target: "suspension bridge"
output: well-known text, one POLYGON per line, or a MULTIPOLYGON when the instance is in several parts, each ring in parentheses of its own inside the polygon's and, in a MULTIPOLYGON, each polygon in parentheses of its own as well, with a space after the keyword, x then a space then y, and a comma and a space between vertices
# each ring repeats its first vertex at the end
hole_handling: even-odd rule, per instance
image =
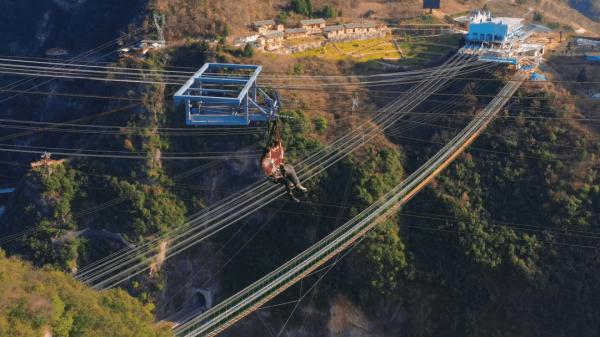
POLYGON ((507 84, 500 92, 501 97, 496 98, 484 109, 457 135, 449 143, 406 179, 366 209, 330 234, 303 252, 250 286, 198 316, 176 327, 173 331, 179 336, 186 337, 199 336, 206 337, 215 336, 236 322, 249 314, 315 270, 362 238, 370 230, 386 218, 393 214, 423 188, 466 149, 487 127, 512 95, 517 91, 524 79, 523 74, 516 74, 515 81, 507 84))

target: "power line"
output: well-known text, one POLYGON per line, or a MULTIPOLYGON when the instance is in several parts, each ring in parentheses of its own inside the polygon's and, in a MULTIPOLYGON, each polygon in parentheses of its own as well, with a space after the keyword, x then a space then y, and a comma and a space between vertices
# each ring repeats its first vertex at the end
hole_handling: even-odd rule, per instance
MULTIPOLYGON (((172 243, 168 256, 174 256, 195 243, 199 242, 198 238, 206 238, 231 225, 233 218, 239 218, 257 210, 267 203, 281 193, 281 189, 276 187, 270 187, 265 183, 259 183, 248 188, 236 196, 230 201, 225 202, 205 213, 196 220, 186 224, 172 234, 168 236, 172 243), (211 224, 211 217, 220 213, 221 219, 211 224), (206 225, 194 227, 195 222, 200 222, 206 225), (233 199, 240 206, 232 207, 233 199), (225 209, 229 210, 230 214, 222 214, 225 209)), ((304 179, 308 179, 343 158, 346 151, 350 151, 363 143, 363 136, 352 131, 304 160, 302 165, 314 165, 310 162, 322 162, 321 166, 305 173, 300 168, 299 173, 304 179), (335 151, 331 150, 340 147, 335 151)), ((112 286, 111 282, 122 282, 116 278, 128 274, 127 279, 141 272, 137 271, 130 273, 126 270, 144 270, 143 261, 132 265, 125 259, 119 259, 109 263, 107 267, 100 265, 98 271, 90 270, 84 277, 84 281, 89 282, 107 273, 111 273, 121 265, 127 269, 114 274, 98 285, 112 286)), ((417 90, 403 101, 397 100, 386 108, 382 110, 378 117, 382 122, 399 118, 402 114, 397 115, 392 113, 392 109, 400 109, 400 106, 415 105, 428 95, 423 90, 434 91, 445 83, 443 77, 439 77, 435 80, 431 80, 420 86, 422 90, 416 95, 417 90)), ((446 65, 446 71, 457 71, 467 65, 455 66, 451 63, 460 63, 460 57, 446 65)), ((144 246, 142 252, 154 252, 154 245, 162 238, 158 238, 149 246, 144 246)), ((369 141, 379 133, 378 128, 369 131, 369 141)))

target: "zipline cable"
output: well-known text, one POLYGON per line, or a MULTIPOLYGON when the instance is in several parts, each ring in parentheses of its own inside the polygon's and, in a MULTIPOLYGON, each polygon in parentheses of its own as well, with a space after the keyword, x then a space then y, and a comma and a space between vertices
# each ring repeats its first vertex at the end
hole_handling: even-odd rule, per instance
MULTIPOLYGON (((322 159, 316 159, 319 160, 325 160, 330 161, 326 164, 331 165, 341 158, 343 158, 339 156, 335 156, 332 158, 328 159, 325 157, 322 159)), ((351 143, 354 148, 359 145, 362 141, 363 137, 359 135, 359 137, 351 137, 355 140, 353 141, 355 142, 351 143)), ((261 202, 261 201, 265 202, 268 199, 272 199, 273 195, 268 195, 264 197, 263 197, 259 200, 253 202, 252 206, 256 207, 257 203, 261 202)), ((439 83, 443 83, 443 79, 437 79, 439 80, 432 82, 434 83, 427 85, 431 87, 430 92, 434 92, 433 91, 432 89, 436 88, 435 86, 441 84, 439 83)), ((414 100, 418 97, 422 96, 422 92, 419 92, 419 95, 415 94, 413 99, 412 97, 412 101, 416 102, 412 104, 417 104, 418 100, 416 101, 414 100)), ((245 208, 235 213, 239 216, 240 212, 247 211, 245 212, 250 211, 249 207, 245 207, 245 208)), ((180 246, 187 244, 188 240, 183 240, 180 246)), ((343 143, 347 144, 345 140, 348 140, 343 138, 341 139, 343 143)), ((323 170, 329 166, 325 166, 320 169, 323 170)), ((375 136, 375 132, 369 139, 369 140, 373 137, 375 136)), ((222 220, 217 224, 223 224, 222 220)), ((385 114, 386 110, 383 110, 382 113, 385 114)), ((217 232, 214 232, 209 235, 212 235, 217 232)), ((452 66, 448 66, 449 70, 452 66)), ((202 232, 198 234, 202 236, 202 232)), ((197 233, 194 237, 198 237, 197 233)), ((216 231, 223 229, 221 228, 216 231)), ((350 134, 354 134, 356 133, 352 133, 350 134)), ((316 174, 317 172, 313 173, 316 174)), ((417 91, 416 89, 415 92, 417 91)), ((108 268, 111 269, 113 268, 108 268)))

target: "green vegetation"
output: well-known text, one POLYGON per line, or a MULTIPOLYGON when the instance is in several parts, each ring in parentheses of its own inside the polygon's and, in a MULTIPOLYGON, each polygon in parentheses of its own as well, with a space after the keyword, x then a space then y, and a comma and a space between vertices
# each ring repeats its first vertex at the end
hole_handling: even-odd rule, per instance
POLYGON ((111 217, 107 219, 106 227, 112 230, 126 233, 125 236, 130 240, 136 242, 143 242, 145 237, 165 232, 170 227, 178 225, 183 223, 185 219, 185 205, 179 200, 163 186, 156 184, 146 184, 134 182, 123 181, 113 177, 108 183, 107 187, 115 191, 118 197, 123 200, 123 207, 113 210, 111 217), (123 220, 117 222, 118 218, 123 220))
POLYGON ((52 264, 65 270, 70 270, 76 267, 77 252, 79 241, 63 241, 58 239, 69 231, 79 228, 73 215, 73 203, 78 199, 86 196, 80 186, 85 183, 85 177, 67 164, 59 164, 39 167, 33 170, 25 177, 17 194, 8 207, 9 210, 3 228, 11 232, 18 232, 29 229, 32 233, 24 237, 14 244, 13 251, 23 255, 40 266, 47 264, 52 264))
MULTIPOLYGON (((79 266, 122 246, 119 240, 96 237, 89 239, 78 235, 83 230, 107 230, 115 235, 120 234, 126 240, 133 243, 144 242, 148 237, 165 232, 169 228, 184 223, 187 209, 171 190, 173 182, 166 174, 160 160, 162 151, 168 150, 169 143, 159 135, 157 127, 165 122, 163 99, 164 86, 152 85, 145 90, 143 107, 135 114, 120 116, 121 121, 109 123, 127 125, 140 133, 134 136, 127 133, 118 136, 117 141, 101 145, 109 148, 116 146, 115 150, 148 153, 144 160, 121 161, 116 165, 106 166, 106 161, 93 159, 53 164, 36 168, 26 175, 7 209, 6 220, 0 228, 3 233, 16 233, 27 231, 25 235, 6 247, 9 254, 18 254, 32 261, 38 266, 51 265, 66 271, 76 270, 79 266), (105 203, 113 203, 111 208, 101 207, 105 203)), ((165 63, 164 56, 152 54, 143 65, 150 69, 158 69, 165 63)))
POLYGON ((348 262, 346 274, 352 275, 351 281, 357 282, 349 286, 348 289, 358 289, 357 297, 363 303, 375 303, 379 296, 390 298, 397 296, 403 290, 399 288, 404 271, 408 265, 407 254, 404 243, 400 235, 400 227, 397 219, 393 219, 387 221, 375 228, 372 232, 367 235, 362 244, 358 246, 354 255, 348 262))
POLYGON ((313 9, 312 5, 311 0, 292 0, 291 3, 291 10, 301 15, 303 15, 307 17, 311 17, 313 13, 313 9))
MULTIPOLYGON (((313 10, 313 6, 311 0, 291 0, 290 8, 292 12, 302 15, 306 17, 317 17, 326 19, 333 18, 342 15, 341 11, 336 10, 335 6, 329 5, 324 5, 321 9, 313 10)), ((277 21, 284 24, 287 20, 288 12, 283 12, 278 16, 277 21)))
POLYGON ((287 24, 288 18, 290 14, 288 11, 284 11, 279 13, 278 13, 276 17, 276 22, 282 24, 287 24))
MULTIPOLYGON (((600 181, 594 155, 600 148, 595 138, 564 119, 572 108, 566 105, 552 105, 553 97, 537 92, 520 92, 526 98, 510 109, 509 118, 501 118, 459 159, 432 184, 413 199, 399 215, 400 226, 388 221, 375 230, 361 245, 332 282, 348 280, 346 291, 371 312, 383 305, 400 306, 407 315, 402 323, 406 336, 432 335, 439 336, 482 336, 594 335, 600 313, 597 306, 600 280, 600 254, 597 249, 583 248, 593 243, 585 236, 578 237, 575 232, 599 232, 600 181)), ((408 147, 410 160, 421 161, 433 153, 432 145, 446 143, 452 133, 436 131, 430 134, 427 146, 408 147)), ((449 118, 437 123, 461 128, 462 122, 449 118)), ((389 325, 396 327, 399 321, 389 325)))
MULTIPOLYGON (((344 264, 344 268, 331 278, 331 282, 339 282, 344 279, 344 289, 361 303, 372 303, 377 296, 387 296, 398 291, 398 276, 407 264, 404 246, 399 234, 399 224, 398 219, 390 219, 369 233, 344 264)), ((327 182, 326 189, 330 190, 323 199, 334 198, 335 194, 344 196, 344 202, 352 206, 344 216, 353 216, 379 198, 391 188, 400 182, 404 174, 401 154, 394 148, 388 145, 366 146, 364 153, 354 156, 348 161, 343 162, 339 169, 346 172, 338 172, 334 170, 331 177, 335 181, 327 182), (349 190, 339 190, 344 185, 337 187, 331 186, 345 181, 348 176, 347 185, 353 187, 349 190)))
POLYGON ((401 157, 398 151, 393 148, 382 146, 378 147, 370 145, 365 148, 364 154, 358 154, 354 161, 353 168, 357 173, 353 182, 355 199, 353 203, 355 205, 367 206, 371 204, 399 182, 403 175, 403 169, 401 163, 401 157))
POLYGON ((312 152, 320 147, 319 143, 312 134, 314 130, 310 118, 301 110, 297 110, 293 111, 282 111, 282 115, 287 117, 281 128, 281 132, 284 144, 286 144, 286 155, 288 158, 289 162, 294 162, 300 155, 312 152))
POLYGON ((328 121, 326 118, 322 117, 319 117, 313 120, 314 127, 316 132, 320 134, 324 134, 326 131, 328 127, 328 121))
POLYGON ((49 270, 36 270, 29 265, 13 258, 7 259, 0 250, 0 337, 35 337, 44 336, 50 333, 56 337, 90 336, 107 337, 147 337, 172 336, 168 327, 155 325, 151 311, 121 290, 98 292, 93 291, 61 272, 49 270))
POLYGON ((303 70, 303 66, 302 63, 295 63, 293 67, 293 73, 297 75, 298 75, 302 74, 303 70))
POLYGON ((314 16, 320 17, 325 19, 334 18, 335 18, 342 15, 341 11, 337 11, 334 6, 329 5, 325 5, 324 7, 319 10, 315 12, 314 16))
POLYGON ((253 57, 254 53, 254 49, 253 48, 250 44, 246 44, 243 49, 242 54, 245 57, 249 58, 253 57))

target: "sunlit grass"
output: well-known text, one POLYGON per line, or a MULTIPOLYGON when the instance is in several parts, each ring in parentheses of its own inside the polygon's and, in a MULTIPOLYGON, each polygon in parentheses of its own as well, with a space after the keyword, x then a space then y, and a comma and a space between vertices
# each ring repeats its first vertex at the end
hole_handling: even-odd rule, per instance
POLYGON ((311 57, 318 57, 335 60, 351 59, 362 62, 381 58, 400 59, 401 55, 394 45, 389 37, 365 40, 333 43, 329 43, 321 48, 309 50, 293 54, 298 58, 311 57))

